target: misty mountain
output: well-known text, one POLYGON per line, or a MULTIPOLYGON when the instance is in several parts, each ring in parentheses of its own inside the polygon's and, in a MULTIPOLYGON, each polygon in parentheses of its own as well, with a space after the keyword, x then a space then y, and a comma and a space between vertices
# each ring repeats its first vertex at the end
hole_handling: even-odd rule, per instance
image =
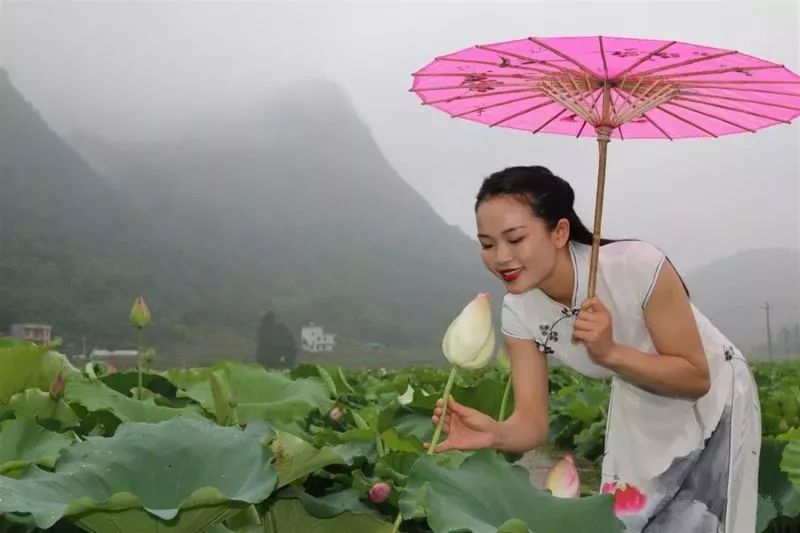
POLYGON ((56 332, 71 343, 84 335, 93 344, 121 345, 133 337, 125 317, 134 296, 144 294, 154 315, 153 333, 162 343, 201 351, 224 350, 218 356, 250 357, 257 324, 267 307, 294 330, 312 320, 344 339, 413 347, 436 345, 451 318, 476 292, 493 282, 481 264, 476 244, 456 228, 448 225, 393 170, 342 91, 328 82, 306 85, 303 90, 275 94, 256 109, 216 117, 171 140, 149 143, 117 144, 84 136, 70 140, 91 162, 92 168, 56 135, 4 76, 0 80, 0 131, 3 229, 0 327, 22 319, 51 322, 56 332))
MULTIPOLYGON (((481 266, 476 244, 457 229, 444 223, 428 204, 395 173, 340 88, 322 81, 270 96, 259 106, 211 115, 180 134, 149 142, 119 143, 82 134, 62 141, 2 73, 0 77, 0 332, 13 322, 32 320, 50 322, 72 350, 79 349, 81 337, 91 346, 130 347, 135 339, 126 317, 134 296, 145 295, 153 313, 152 336, 167 353, 251 357, 259 318, 269 307, 296 332, 304 322, 320 323, 343 340, 365 340, 412 347, 436 346, 449 320, 476 291, 499 288, 481 266)), ((771 302, 773 341, 778 352, 781 328, 798 323, 798 253, 788 249, 749 250, 684 275, 695 303, 735 343, 754 354, 765 352, 764 301, 771 302)))
POLYGON ((797 250, 774 248, 743 251, 688 273, 685 278, 695 304, 715 325, 751 358, 767 356, 765 303, 769 302, 774 353, 783 353, 783 343, 781 337, 781 328, 786 327, 792 331, 796 324, 800 324, 800 264, 797 250))

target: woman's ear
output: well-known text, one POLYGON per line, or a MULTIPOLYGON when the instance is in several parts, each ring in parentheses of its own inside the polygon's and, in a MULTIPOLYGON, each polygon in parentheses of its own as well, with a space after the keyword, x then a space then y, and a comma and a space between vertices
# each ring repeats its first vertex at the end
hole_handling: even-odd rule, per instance
POLYGON ((570 228, 570 224, 567 218, 561 218, 558 222, 552 234, 553 241, 557 248, 561 248, 565 246, 569 242, 570 228))

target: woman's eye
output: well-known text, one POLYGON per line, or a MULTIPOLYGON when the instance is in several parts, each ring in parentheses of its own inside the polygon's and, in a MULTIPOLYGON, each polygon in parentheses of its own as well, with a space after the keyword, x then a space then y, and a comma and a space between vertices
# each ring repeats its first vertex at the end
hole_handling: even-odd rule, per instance
POLYGON ((510 243, 515 244, 516 244, 520 242, 525 238, 523 237, 521 237, 513 240, 509 240, 510 243))
POLYGON ((481 248, 484 250, 486 250, 492 248, 492 245, 490 244, 481 244, 481 248))

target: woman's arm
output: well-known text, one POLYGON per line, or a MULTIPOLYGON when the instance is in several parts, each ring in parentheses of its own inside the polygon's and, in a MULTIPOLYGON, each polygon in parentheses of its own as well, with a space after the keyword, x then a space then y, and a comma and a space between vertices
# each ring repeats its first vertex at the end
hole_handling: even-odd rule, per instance
POLYGON ((523 453, 546 443, 549 425, 548 414, 548 377, 547 360, 532 340, 519 339, 506 336, 505 341, 511 365, 511 373, 514 396, 514 411, 507 419, 495 425, 495 441, 492 447, 512 453, 523 453))
POLYGON ((597 299, 586 300, 586 309, 590 313, 581 313, 575 325, 575 338, 585 342, 596 362, 614 371, 645 388, 661 394, 692 399, 698 399, 707 393, 710 387, 709 371, 701 339, 688 298, 676 271, 669 262, 665 262, 658 276, 657 282, 644 310, 645 321, 658 356, 613 342, 610 315, 597 299))

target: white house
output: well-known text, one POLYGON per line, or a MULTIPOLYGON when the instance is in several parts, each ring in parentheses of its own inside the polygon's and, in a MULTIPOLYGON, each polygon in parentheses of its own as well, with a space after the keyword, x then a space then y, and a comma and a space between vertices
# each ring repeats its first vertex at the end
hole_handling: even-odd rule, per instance
POLYGON ((332 351, 335 345, 335 334, 325 333, 322 326, 317 326, 312 323, 301 328, 301 350, 311 352, 332 351))
POLYGON ((102 359, 116 357, 124 357, 135 358, 139 355, 137 350, 117 350, 97 349, 93 349, 89 355, 90 359, 102 359))
POLYGON ((49 344, 52 338, 52 327, 47 324, 21 323, 23 324, 13 324, 10 329, 11 337, 16 339, 27 340, 43 346, 49 344))

